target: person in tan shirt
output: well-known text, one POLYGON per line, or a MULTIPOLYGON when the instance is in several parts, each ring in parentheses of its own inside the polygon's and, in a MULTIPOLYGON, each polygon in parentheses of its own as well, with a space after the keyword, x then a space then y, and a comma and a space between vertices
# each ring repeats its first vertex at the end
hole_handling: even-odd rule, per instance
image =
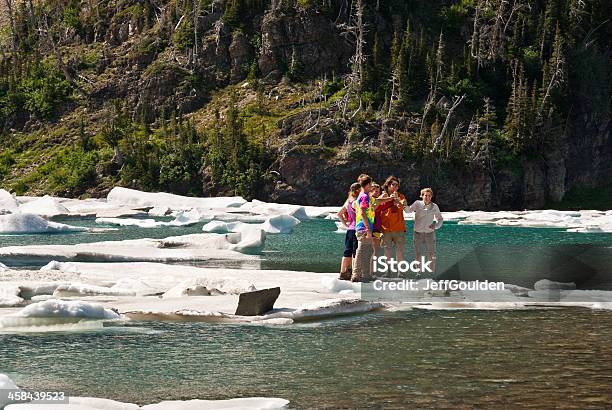
POLYGON ((422 200, 418 200, 408 207, 407 212, 415 212, 414 229, 414 244, 416 255, 416 260, 420 260, 423 254, 427 255, 427 260, 432 261, 431 266, 433 271, 435 271, 435 261, 436 243, 435 230, 439 229, 443 223, 443 218, 439 208, 436 204, 432 202, 433 192, 432 188, 425 188, 421 190, 421 196, 422 200))

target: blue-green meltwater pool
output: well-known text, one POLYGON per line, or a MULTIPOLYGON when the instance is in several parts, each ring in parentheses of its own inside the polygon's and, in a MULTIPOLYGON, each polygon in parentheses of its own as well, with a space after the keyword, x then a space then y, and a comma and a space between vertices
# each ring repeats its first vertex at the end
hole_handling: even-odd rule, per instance
POLYGON ((612 400, 612 312, 581 309, 538 311, 411 311, 347 317, 334 320, 285 326, 265 326, 191 323, 137 323, 92 333, 0 335, 0 367, 22 386, 39 389, 65 390, 73 395, 95 396, 140 403, 156 402, 164 399, 223 398, 254 396, 272 396, 289 399, 293 408, 444 408, 465 406, 479 408, 550 408, 562 405, 568 408, 605 408, 612 400))
MULTIPOLYGON (((252 396, 273 396, 288 399, 295 408, 550 408, 607 408, 612 402, 612 311, 568 308, 545 310, 505 311, 417 311, 382 312, 281 326, 270 326, 177 322, 171 323, 127 322, 88 332, 0 335, 0 373, 5 373, 26 389, 64 390, 72 395, 93 396, 144 404, 169 399, 217 399, 252 396)), ((569 233, 559 229, 548 229, 463 225, 450 222, 438 232, 439 276, 470 278, 478 275, 526 286, 543 277, 575 281, 579 287, 612 290, 610 277, 612 234, 569 233)), ((328 272, 337 272, 345 236, 338 234, 332 220, 312 220, 299 224, 292 235, 268 235, 261 263, 263 269, 328 272)), ((89 234, 0 236, 2 246, 15 245, 90 242, 148 237, 155 238, 200 232, 202 224, 186 228, 121 228, 117 231, 89 234)), ((66 223, 100 227, 89 219, 66 223)), ((405 252, 412 256, 410 239, 405 252)))

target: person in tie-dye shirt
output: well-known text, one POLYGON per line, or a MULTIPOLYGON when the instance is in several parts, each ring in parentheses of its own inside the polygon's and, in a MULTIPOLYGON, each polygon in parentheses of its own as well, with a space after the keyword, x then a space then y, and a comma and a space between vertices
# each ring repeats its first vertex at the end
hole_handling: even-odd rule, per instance
POLYGON ((368 176, 360 176, 361 192, 354 204, 356 212, 356 222, 355 226, 358 243, 353 272, 351 280, 355 282, 370 279, 372 271, 373 236, 375 217, 375 210, 377 206, 392 199, 386 198, 379 201, 370 195, 372 188, 372 178, 368 176))

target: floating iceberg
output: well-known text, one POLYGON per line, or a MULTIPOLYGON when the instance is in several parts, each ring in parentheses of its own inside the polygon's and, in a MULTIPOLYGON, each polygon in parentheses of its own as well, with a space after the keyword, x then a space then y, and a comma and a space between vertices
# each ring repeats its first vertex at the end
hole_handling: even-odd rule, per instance
POLYGON ((108 218, 105 217, 101 218, 96 218, 95 222, 99 224, 106 224, 122 226, 135 226, 143 228, 153 228, 166 225, 168 224, 165 222, 159 222, 153 219, 124 218, 108 218))
POLYGON ((119 218, 105 217, 97 218, 95 222, 101 224, 107 224, 123 226, 136 226, 142 228, 155 228, 163 226, 170 226, 177 227, 193 225, 202 221, 208 221, 213 219, 213 216, 200 213, 196 208, 188 211, 179 211, 175 217, 175 219, 171 221, 157 221, 151 218, 144 219, 138 218, 119 218))
POLYGON ((250 224, 242 222, 224 222, 214 220, 203 226, 202 230, 206 232, 215 233, 240 232, 245 232, 255 230, 261 230, 266 233, 275 234, 286 234, 291 233, 296 225, 300 223, 300 220, 289 215, 278 215, 267 218, 263 224, 250 224))
POLYGON ((136 292, 119 288, 111 288, 80 283, 73 283, 71 284, 66 284, 60 285, 54 290, 53 295, 55 297, 73 297, 77 296, 81 297, 86 296, 135 296, 136 292))
POLYGON ((252 398, 240 398, 224 400, 200 400, 178 401, 165 401, 155 404, 143 406, 142 410, 242 410, 249 409, 260 410, 285 409, 290 402, 287 400, 279 398, 272 398, 254 397, 252 398))
POLYGON ((335 224, 337 228, 336 233, 346 234, 347 230, 348 230, 346 226, 340 221, 335 221, 335 224))
POLYGON ((21 289, 19 286, 12 284, 4 284, 0 282, 0 307, 12 307, 20 305, 23 301, 23 298, 21 296, 21 289))
POLYGON ((241 206, 241 209, 257 214, 270 215, 289 215, 301 220, 305 220, 309 218, 304 207, 299 205, 285 204, 269 203, 257 200, 253 200, 252 202, 246 203, 241 206))
POLYGON ((269 218, 263 223, 262 228, 266 233, 277 234, 284 234, 291 233, 294 227, 300 223, 299 219, 289 215, 278 215, 269 218))
POLYGON ((119 318, 118 314, 109 309, 105 309, 101 304, 78 301, 65 301, 54 299, 32 304, 25 307, 15 314, 14 316, 29 318, 50 318, 57 317, 87 319, 99 319, 110 320, 119 318))
POLYGON ((4 408, 11 403, 15 401, 8 399, 8 395, 9 391, 18 391, 19 388, 7 375, 0 373, 0 409, 4 408))
POLYGON ((96 303, 92 303, 81 301, 65 301, 54 299, 49 299, 28 305, 16 313, 5 315, 0 317, 0 332, 9 332, 16 331, 21 332, 51 330, 73 330, 94 328, 98 328, 101 326, 100 322, 93 323, 89 321, 115 320, 120 318, 119 314, 96 303))
POLYGON ((60 203, 58 199, 46 195, 41 198, 19 205, 19 212, 26 214, 34 214, 46 217, 54 217, 58 216, 69 215, 70 211, 60 203))
POLYGON ((7 234, 21 234, 44 233, 75 232, 81 232, 88 231, 88 228, 68 225, 45 220, 41 216, 32 214, 11 214, 7 215, 0 215, 0 233, 7 234))
POLYGON ((4 189, 0 189, 0 214, 15 213, 19 211, 19 205, 17 201, 14 196, 4 189))
MULTIPOLYGON (((225 400, 202 400, 198 399, 182 401, 165 401, 155 404, 146 405, 141 407, 136 404, 120 402, 114 400, 86 397, 70 397, 69 403, 65 404, 54 404, 47 407, 59 410, 137 410, 240 410, 247 410, 245 409, 260 410, 285 409, 290 402, 288 400, 277 398, 266 398, 260 397, 231 399, 225 400)), ((4 409, 9 410, 41 410, 41 403, 32 402, 30 403, 10 404, 4 409)), ((11 402, 3 403, 0 400, 0 406, 11 402)), ((8 388, 12 388, 13 385, 7 384, 8 388)), ((0 375, 0 382, 4 375, 0 375)))
POLYGON ((612 232, 612 216, 608 212, 588 210, 574 211, 540 210, 534 210, 532 211, 518 211, 486 212, 482 211, 466 212, 462 211, 462 217, 458 224, 491 224, 501 226, 529 227, 544 228, 558 228, 565 229, 569 232, 596 233, 603 232, 612 232))
POLYGON ((202 230, 205 232, 212 233, 220 233, 218 234, 228 233, 228 224, 229 223, 215 220, 213 220, 203 226, 202 230))
POLYGON ((337 214, 341 207, 333 206, 320 207, 316 206, 304 206, 305 214, 310 218, 326 218, 330 215, 334 215, 337 214))
POLYGON ((164 206, 176 210, 185 210, 193 208, 210 208, 239 207, 247 202, 241 197, 217 197, 203 198, 189 197, 160 192, 156 193, 144 192, 121 187, 115 187, 109 193, 106 200, 111 203, 124 205, 125 206, 146 208, 149 207, 160 207, 164 206))
POLYGON ((17 263, 36 263, 54 261, 84 261, 127 262, 131 261, 174 262, 216 260, 247 260, 256 258, 248 255, 256 254, 261 252, 265 243, 265 233, 259 229, 254 229, 243 232, 222 235, 204 233, 169 237, 162 239, 142 239, 85 243, 70 245, 39 245, 13 246, 0 248, 0 258, 6 261, 13 261, 17 263))

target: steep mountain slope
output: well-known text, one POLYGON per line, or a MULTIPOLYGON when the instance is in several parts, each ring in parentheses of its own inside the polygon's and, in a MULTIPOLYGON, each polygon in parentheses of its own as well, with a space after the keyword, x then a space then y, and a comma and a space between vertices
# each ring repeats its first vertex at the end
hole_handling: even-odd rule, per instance
POLYGON ((413 197, 423 185, 432 186, 445 209, 508 208, 539 207, 561 201, 568 191, 580 193, 592 186, 609 191, 612 174, 612 143, 610 135, 612 6, 606 0, 513 0, 408 1, 390 0, 241 0, 103 1, 49 0, 4 3, 12 8, 3 22, 0 61, 0 175, 4 186, 20 193, 52 193, 66 195, 102 195, 115 183, 143 189, 202 195, 236 193, 260 199, 315 204, 341 202, 350 183, 363 171, 379 180, 392 173, 404 180, 402 189, 413 197))

